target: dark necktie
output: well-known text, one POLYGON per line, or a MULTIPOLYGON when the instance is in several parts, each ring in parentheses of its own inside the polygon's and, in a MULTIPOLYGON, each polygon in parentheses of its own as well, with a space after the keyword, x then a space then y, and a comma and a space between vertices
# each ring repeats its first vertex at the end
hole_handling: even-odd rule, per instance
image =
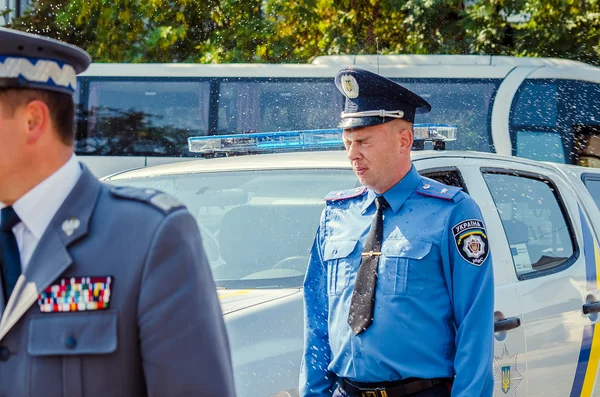
POLYGON ((389 206, 383 195, 375 198, 375 203, 377 210, 365 245, 356 279, 349 312, 348 322, 354 333, 356 335, 365 330, 372 324, 373 318, 378 269, 378 265, 382 242, 383 232, 383 210, 389 206))
POLYGON ((21 221, 12 207, 5 207, 0 212, 0 249, 1 253, 0 260, 2 275, 3 286, 6 302, 7 302, 15 286, 17 281, 21 274, 21 267, 20 254, 16 239, 11 229, 21 221))

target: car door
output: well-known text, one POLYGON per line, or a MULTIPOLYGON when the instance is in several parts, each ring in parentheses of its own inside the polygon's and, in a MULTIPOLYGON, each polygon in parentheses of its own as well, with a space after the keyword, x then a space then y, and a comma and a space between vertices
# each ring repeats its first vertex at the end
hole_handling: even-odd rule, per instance
POLYGON ((524 380, 526 396, 591 396, 595 385, 600 351, 600 336, 596 336, 595 325, 599 317, 593 304, 599 292, 596 272, 597 244, 588 220, 572 190, 562 177, 551 168, 518 162, 486 161, 486 165, 478 167, 487 190, 492 197, 509 245, 512 264, 511 282, 516 288, 524 322, 526 348, 527 370, 524 380))
POLYGON ((525 388, 520 385, 527 375, 525 339, 525 334, 521 309, 519 304, 516 285, 512 276, 513 263, 511 259, 506 236, 503 231, 502 223, 497 213, 495 205, 487 189, 481 189, 485 184, 478 168, 470 165, 468 160, 458 157, 417 160, 415 164, 421 174, 440 181, 447 184, 461 187, 476 200, 480 207, 488 233, 488 240, 493 261, 495 288, 495 315, 494 374, 494 396, 525 396, 525 388))
MULTIPOLYGON (((594 253, 595 262, 598 262, 597 250, 600 233, 600 170, 580 167, 561 165, 557 166, 557 170, 561 172, 570 183, 579 200, 585 219, 594 236, 594 253)), ((589 310, 598 310, 600 305, 597 303, 600 298, 597 293, 593 293, 587 298, 589 310)), ((593 394, 595 396, 600 396, 600 382, 596 381, 593 394)), ((597 357, 598 352, 593 350, 590 355, 592 360, 597 357)), ((590 365, 593 369, 594 362, 590 365)))

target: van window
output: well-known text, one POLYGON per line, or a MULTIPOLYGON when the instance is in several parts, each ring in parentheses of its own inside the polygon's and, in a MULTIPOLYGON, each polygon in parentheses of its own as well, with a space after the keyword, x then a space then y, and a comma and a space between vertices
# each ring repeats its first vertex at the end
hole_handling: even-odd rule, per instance
POLYGON ((521 130, 516 132, 516 147, 518 156, 540 161, 549 161, 559 163, 566 163, 564 149, 564 144, 559 133, 547 131, 535 131, 521 130))
POLYGON ((446 150, 470 150, 488 152, 492 151, 491 131, 490 126, 491 111, 497 89, 500 81, 492 79, 397 79, 392 79, 426 99, 432 106, 430 113, 416 114, 414 123, 434 123, 451 124, 457 126, 457 141, 446 142, 446 150))
POLYGON ((309 79, 289 79, 285 80, 257 79, 242 79, 238 80, 224 79, 220 84, 218 99, 218 134, 229 134, 284 131, 335 128, 339 120, 339 115, 343 107, 343 96, 329 78, 316 81, 309 79))
POLYGON ((510 130, 514 155, 531 159, 598 167, 600 162, 600 84, 575 80, 555 79, 528 79, 523 82, 516 95, 512 105, 510 117, 510 130))
POLYGON ((84 131, 78 131, 76 146, 77 154, 180 156, 187 153, 187 138, 191 136, 206 135, 208 131, 210 82, 182 82, 122 81, 90 81, 86 112, 87 125, 84 131))
POLYGON ((486 170, 483 175, 494 201, 505 231, 510 247, 517 276, 521 279, 546 274, 559 270, 570 264, 576 250, 571 226, 565 217, 565 211, 553 183, 549 180, 513 172, 507 174, 505 170, 486 170))
MULTIPOLYGON (((100 76, 79 78, 81 90, 77 115, 76 154, 83 155, 190 157, 198 155, 188 152, 187 137, 196 136, 337 128, 344 105, 344 97, 335 86, 333 77, 281 77, 275 78, 247 77, 145 77, 100 76)), ((452 124, 458 127, 456 141, 446 143, 446 150, 472 150, 492 152, 490 117, 492 105, 501 79, 484 79, 394 78, 394 80, 417 93, 432 104, 431 112, 417 115, 414 122, 452 124)))
POLYGON ((600 174, 594 174, 592 175, 583 175, 583 181, 589 192, 592 197, 597 205, 598 209, 600 209, 600 174))

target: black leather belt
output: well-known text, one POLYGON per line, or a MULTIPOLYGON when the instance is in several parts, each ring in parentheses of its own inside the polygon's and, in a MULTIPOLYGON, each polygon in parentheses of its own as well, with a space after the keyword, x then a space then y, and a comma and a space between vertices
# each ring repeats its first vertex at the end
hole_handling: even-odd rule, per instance
POLYGON ((376 384, 357 384, 342 378, 338 380, 339 387, 352 396, 363 397, 400 397, 409 396, 442 384, 451 385, 452 381, 447 378, 425 379, 409 379, 399 382, 376 384))

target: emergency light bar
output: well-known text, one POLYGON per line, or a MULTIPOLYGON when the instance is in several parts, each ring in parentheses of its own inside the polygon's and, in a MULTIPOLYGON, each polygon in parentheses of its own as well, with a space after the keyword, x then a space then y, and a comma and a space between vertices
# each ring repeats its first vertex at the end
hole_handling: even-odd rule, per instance
POLYGON ((260 133, 241 134, 214 136, 192 137, 188 138, 189 152, 208 154, 219 153, 251 153, 289 151, 330 150, 343 149, 342 134, 342 129, 324 129, 322 130, 312 130, 260 133))
MULTIPOLYGON (((343 150, 342 129, 320 129, 316 130, 308 130, 277 132, 240 134, 214 136, 188 137, 189 152, 207 155, 222 155, 268 153, 296 151, 337 150, 343 150)), ((434 146, 437 150, 447 141, 456 140, 456 126, 445 124, 414 124, 414 140, 416 145, 422 147, 425 141, 434 142, 434 146)))

